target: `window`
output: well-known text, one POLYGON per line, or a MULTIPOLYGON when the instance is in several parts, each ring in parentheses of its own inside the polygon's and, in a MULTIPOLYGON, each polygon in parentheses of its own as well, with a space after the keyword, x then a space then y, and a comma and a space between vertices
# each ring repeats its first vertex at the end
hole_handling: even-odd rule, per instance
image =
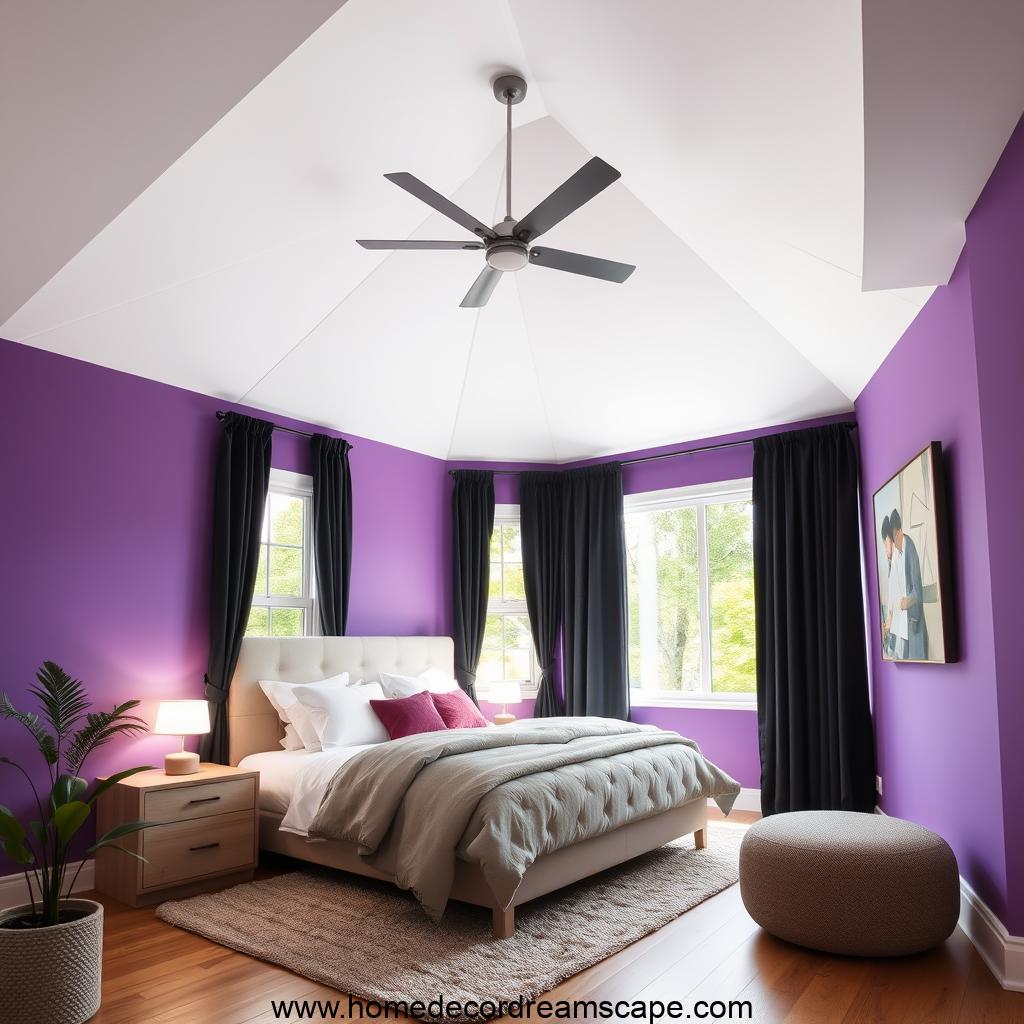
POLYGON ((751 482, 737 481, 711 487, 685 488, 626 497, 625 510, 629 628, 629 672, 633 703, 678 703, 714 706, 754 706, 756 693, 751 482))
POLYGON ((498 505, 496 509, 494 527, 491 540, 489 598, 482 651, 478 671, 483 696, 489 683, 504 680, 517 680, 523 689, 536 689, 536 661, 526 602, 518 506, 498 505))
POLYGON ((253 600, 245 636, 295 637, 314 634, 317 630, 311 546, 311 520, 312 482, 310 477, 272 469, 262 528, 260 555, 253 600))

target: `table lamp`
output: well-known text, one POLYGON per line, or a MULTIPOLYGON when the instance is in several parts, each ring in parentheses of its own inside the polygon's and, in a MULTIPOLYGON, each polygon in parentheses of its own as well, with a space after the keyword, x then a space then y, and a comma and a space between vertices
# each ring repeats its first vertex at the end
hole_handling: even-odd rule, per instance
POLYGON ((516 720, 516 716, 508 711, 508 705, 520 703, 522 699, 519 682, 512 680, 501 680, 491 684, 489 690, 489 698, 492 703, 501 703, 502 711, 494 716, 495 725, 502 725, 509 724, 516 720))
POLYGON ((180 735, 180 748, 178 752, 168 753, 165 757, 165 774, 170 776, 194 774, 199 770, 200 762, 198 753, 188 752, 184 750, 184 739, 186 735, 198 735, 208 733, 210 729, 209 707, 207 700, 166 700, 159 703, 153 733, 160 735, 180 735))

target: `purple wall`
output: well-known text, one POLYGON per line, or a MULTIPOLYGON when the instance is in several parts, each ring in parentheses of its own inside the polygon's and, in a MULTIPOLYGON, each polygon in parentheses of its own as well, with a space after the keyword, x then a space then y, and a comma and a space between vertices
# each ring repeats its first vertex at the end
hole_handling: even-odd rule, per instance
POLYGON ((961 660, 949 666, 901 665, 881 661, 878 646, 877 584, 874 558, 867 558, 875 717, 879 765, 886 792, 881 806, 889 813, 919 821, 943 835, 955 849, 962 874, 1014 934, 1024 934, 1024 826, 1019 811, 1024 759, 1018 726, 1024 719, 1018 636, 1019 580, 1024 559, 1019 517, 1024 506, 1019 435, 1019 407, 1024 375, 1020 326, 1024 318, 1024 127, 1019 125, 967 223, 967 244, 948 286, 939 288, 856 400, 862 456, 862 491, 865 544, 870 552, 874 544, 871 496, 911 455, 933 439, 942 442, 947 465, 961 660))
MULTIPOLYGON (((0 511, 5 587, 0 648, 0 685, 20 708, 35 709, 25 693, 40 662, 50 658, 84 681, 100 707, 133 697, 145 698, 148 713, 160 697, 201 696, 207 649, 208 554, 214 462, 219 430, 214 411, 231 406, 218 400, 21 345, 0 341, 0 378, 5 384, 0 426, 0 470, 7 494, 0 511)), ((353 436, 354 546, 349 630, 354 634, 449 634, 451 622, 448 484, 445 462, 353 436)), ((173 739, 149 736, 104 747, 86 767, 91 776, 138 763, 160 764, 173 739)), ((279 432, 273 438, 274 467, 309 473, 308 440, 279 432)), ((38 769, 40 760, 13 723, 2 723, 4 753, 38 769)), ((4 803, 24 811, 27 802, 13 770, 0 768, 4 803)), ((310 430, 308 425, 273 417, 274 421, 310 430)))
POLYGON ((883 809, 890 814, 918 821, 942 835, 954 848, 962 873, 997 914, 1005 915, 1005 867, 1002 828, 1001 786, 984 477, 974 349, 968 257, 965 252, 949 284, 936 292, 856 401, 862 461, 862 517, 865 533, 868 606, 878 769, 884 784, 883 809), (950 497, 961 660, 953 665, 901 665, 881 660, 878 639, 880 629, 872 495, 907 459, 933 439, 943 443, 950 497))
POLYGON ((1010 908, 1007 923, 1012 935, 1024 935, 1024 820, 1021 815, 1021 793, 1024 788, 1024 747, 1019 732, 1024 719, 1024 696, 1019 639, 1020 580, 1024 566, 1024 534, 1020 528, 1024 508, 1024 476, 1022 472, 1020 394, 1024 383, 1024 127, 1022 118, 968 222, 969 253, 987 504, 987 521, 991 558, 992 608, 998 702, 1007 879, 1010 908))

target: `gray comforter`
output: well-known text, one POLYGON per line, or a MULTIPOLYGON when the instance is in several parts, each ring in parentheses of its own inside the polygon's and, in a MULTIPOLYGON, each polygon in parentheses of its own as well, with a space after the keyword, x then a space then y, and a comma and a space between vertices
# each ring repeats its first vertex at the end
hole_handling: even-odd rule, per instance
POLYGON ((713 798, 727 814, 741 786, 701 755, 695 742, 654 727, 596 718, 563 718, 518 723, 512 726, 421 734, 379 745, 352 758, 341 767, 329 785, 309 830, 309 836, 353 842, 370 865, 393 876, 400 887, 412 890, 431 918, 440 918, 450 893, 457 857, 479 864, 500 905, 508 907, 526 870, 539 856, 699 798, 713 798))

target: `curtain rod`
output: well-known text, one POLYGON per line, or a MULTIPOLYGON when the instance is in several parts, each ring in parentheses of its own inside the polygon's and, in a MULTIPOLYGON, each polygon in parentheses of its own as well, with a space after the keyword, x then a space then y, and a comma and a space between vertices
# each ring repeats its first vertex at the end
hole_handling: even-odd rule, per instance
MULTIPOLYGON (((662 460, 682 456, 725 449, 753 443, 755 437, 684 449, 652 455, 638 457, 620 461, 622 466, 627 466, 662 460)), ((525 471, 515 470, 494 470, 494 475, 517 475, 525 471)), ((846 421, 842 424, 851 430, 858 428, 856 422, 846 421)), ((456 470, 449 470, 449 475, 453 476, 456 470)))
MULTIPOLYGON (((315 435, 313 433, 282 425, 272 424, 274 430, 285 432, 295 435, 311 438, 315 435)), ((227 413, 221 410, 216 411, 216 418, 221 421, 226 417, 227 413)), ((350 448, 354 446, 349 442, 350 448)))

